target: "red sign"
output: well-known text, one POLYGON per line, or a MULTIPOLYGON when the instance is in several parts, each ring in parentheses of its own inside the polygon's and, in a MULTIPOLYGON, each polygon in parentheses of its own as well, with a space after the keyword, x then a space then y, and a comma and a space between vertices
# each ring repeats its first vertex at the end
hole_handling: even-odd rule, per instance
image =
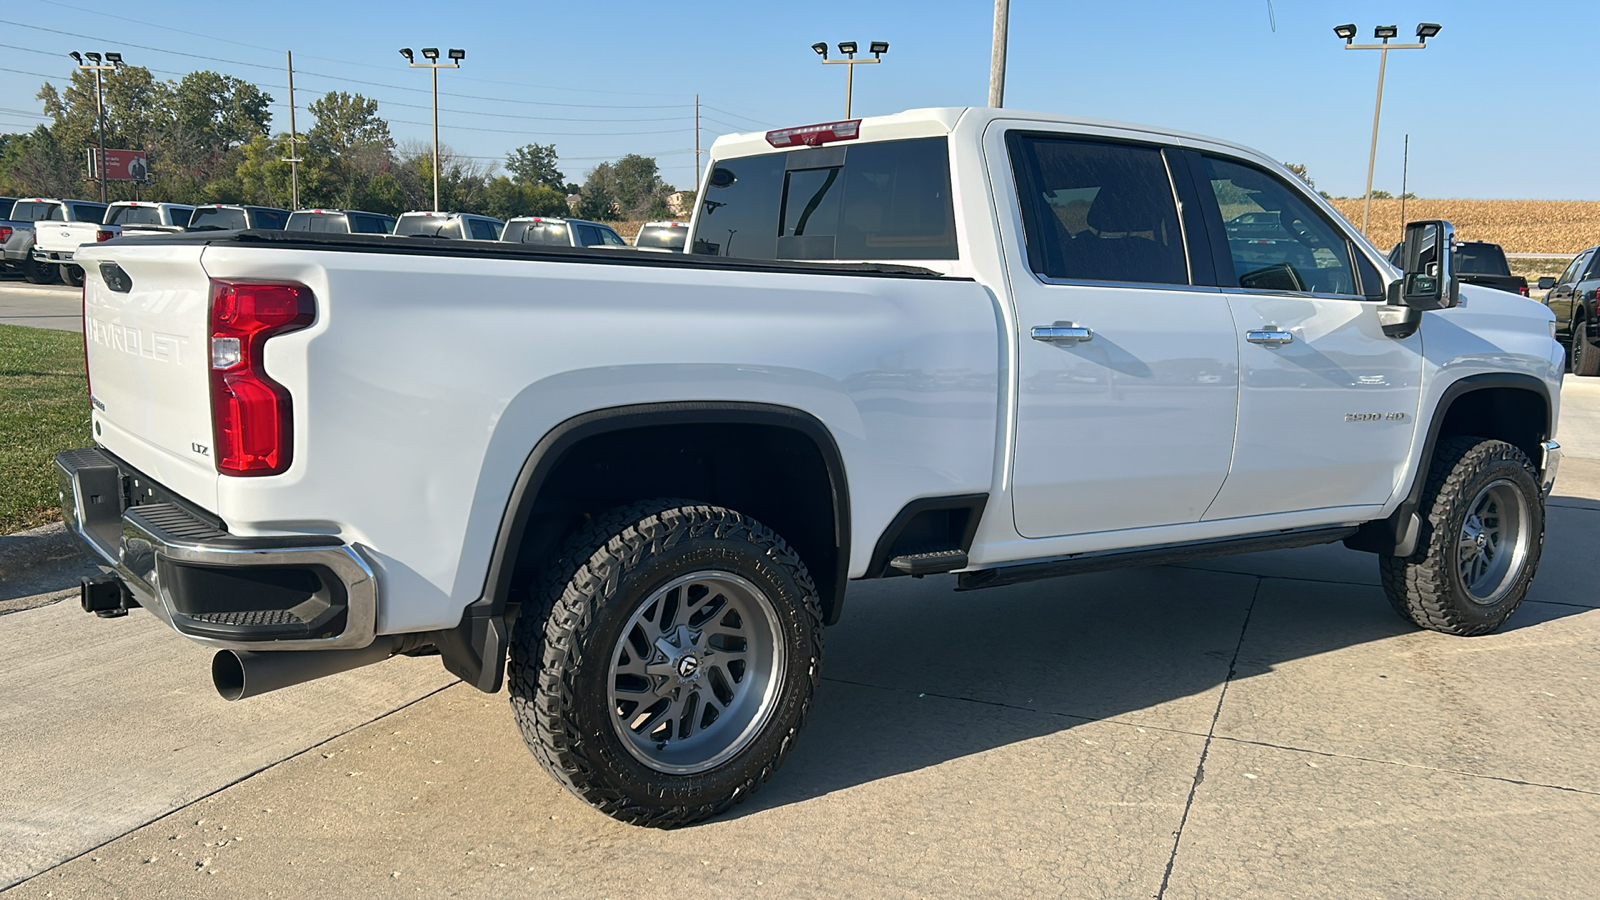
MULTIPOLYGON (((149 175, 145 151, 132 150, 117 150, 107 149, 105 153, 106 167, 105 176, 108 181, 130 181, 148 183, 149 175)), ((91 160, 96 151, 91 149, 91 160)))

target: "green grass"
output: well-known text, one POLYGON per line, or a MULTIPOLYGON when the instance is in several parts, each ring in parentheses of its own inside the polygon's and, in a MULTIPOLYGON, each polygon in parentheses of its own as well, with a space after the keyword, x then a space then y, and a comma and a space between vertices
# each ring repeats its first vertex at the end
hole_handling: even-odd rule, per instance
POLYGON ((61 450, 90 446, 90 408, 83 361, 82 337, 75 333, 0 324, 0 535, 58 520, 60 515, 53 458, 61 450))

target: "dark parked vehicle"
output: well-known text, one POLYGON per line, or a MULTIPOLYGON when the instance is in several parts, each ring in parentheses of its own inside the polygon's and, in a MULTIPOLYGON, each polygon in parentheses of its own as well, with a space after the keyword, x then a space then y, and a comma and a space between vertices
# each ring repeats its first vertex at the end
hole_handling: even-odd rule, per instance
POLYGON ((290 215, 285 231, 294 232, 357 234, 392 234, 397 223, 394 217, 382 214, 355 210, 329 209, 305 209, 296 211, 290 215))
POLYGON ((1578 254, 1558 278, 1541 278, 1538 284, 1541 289, 1548 289, 1545 301, 1555 315, 1559 338, 1567 344, 1572 373, 1583 376, 1600 375, 1600 349, 1595 343, 1600 337, 1595 325, 1600 318, 1600 247, 1591 247, 1578 254))
POLYGON ((188 231, 234 230, 251 229, 283 230, 289 217, 289 211, 282 209, 257 206, 222 204, 196 206, 188 226, 188 231))
MULTIPOLYGON (((1527 280, 1523 277, 1512 274, 1502 248, 1497 244, 1485 242, 1461 242, 1455 259, 1456 273, 1462 282, 1483 285, 1525 296, 1529 294, 1527 280)), ((1398 243, 1389 255, 1390 262, 1398 266, 1401 247, 1398 243)))

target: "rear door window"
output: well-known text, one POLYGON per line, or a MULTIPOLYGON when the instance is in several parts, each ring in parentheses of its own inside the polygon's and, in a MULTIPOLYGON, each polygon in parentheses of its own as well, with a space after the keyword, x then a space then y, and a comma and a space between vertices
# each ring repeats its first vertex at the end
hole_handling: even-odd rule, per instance
POLYGON ((953 259, 958 256, 950 182, 948 141, 943 137, 818 147, 717 162, 703 196, 693 246, 695 253, 762 259, 830 260, 953 259))
POLYGON ((287 211, 271 209, 256 209, 253 216, 254 222, 251 227, 259 229, 284 230, 289 215, 287 211))
POLYGON ((1125 283, 1188 284, 1191 278, 1173 189, 1161 150, 1157 147, 1035 135, 1015 135, 1012 140, 1012 162, 1020 193, 1030 268, 1047 278, 1125 283))
POLYGON ((376 234, 385 234, 389 232, 391 220, 386 217, 372 214, 350 213, 346 215, 349 233, 376 234))
POLYGON ((599 231, 595 226, 587 223, 573 223, 577 239, 577 245, 584 247, 594 246, 601 243, 599 231))
POLYGON ((499 230, 494 223, 488 220, 475 218, 470 220, 471 237, 475 240, 493 241, 497 239, 499 230))

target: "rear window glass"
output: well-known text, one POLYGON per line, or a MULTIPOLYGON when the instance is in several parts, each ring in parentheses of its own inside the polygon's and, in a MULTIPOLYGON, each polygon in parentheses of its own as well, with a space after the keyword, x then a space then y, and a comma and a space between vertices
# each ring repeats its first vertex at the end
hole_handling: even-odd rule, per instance
POLYGON ((387 234, 392 226, 393 220, 385 216, 369 214, 350 213, 346 216, 350 233, 377 234, 387 234))
POLYGON ((53 218, 60 220, 64 217, 60 204, 54 203, 30 202, 17 202, 12 215, 12 221, 28 222, 46 220, 53 218))
POLYGON ((954 259, 957 254, 948 160, 948 142, 942 137, 812 148, 717 162, 703 196, 693 243, 694 253, 761 259, 847 260, 914 259, 954 259))
POLYGON ((678 226, 645 226, 638 234, 635 247, 681 250, 686 246, 688 231, 687 224, 678 226))
POLYGON ((72 203, 73 221, 103 223, 107 207, 91 203, 72 203))
POLYGON ((1462 274, 1511 275, 1509 267, 1501 247, 1494 244, 1472 243, 1463 243, 1454 259, 1457 272, 1462 274))
POLYGON ((284 230, 289 215, 288 211, 271 209, 254 209, 254 224, 250 226, 258 229, 279 230, 284 230))
POLYGON ((572 246, 569 226, 564 222, 540 221, 542 222, 520 222, 508 223, 502 241, 541 245, 572 246))
POLYGON ((107 224, 128 225, 162 225, 161 217, 159 208, 152 206, 142 206, 136 207, 124 206, 111 209, 107 224))
POLYGON ((226 230, 243 229, 247 227, 246 217, 243 210, 228 208, 199 208, 193 213, 190 224, 190 230, 226 230))
POLYGON ((394 233, 398 235, 420 236, 459 239, 463 238, 458 219, 449 216, 403 215, 398 221, 394 233))

